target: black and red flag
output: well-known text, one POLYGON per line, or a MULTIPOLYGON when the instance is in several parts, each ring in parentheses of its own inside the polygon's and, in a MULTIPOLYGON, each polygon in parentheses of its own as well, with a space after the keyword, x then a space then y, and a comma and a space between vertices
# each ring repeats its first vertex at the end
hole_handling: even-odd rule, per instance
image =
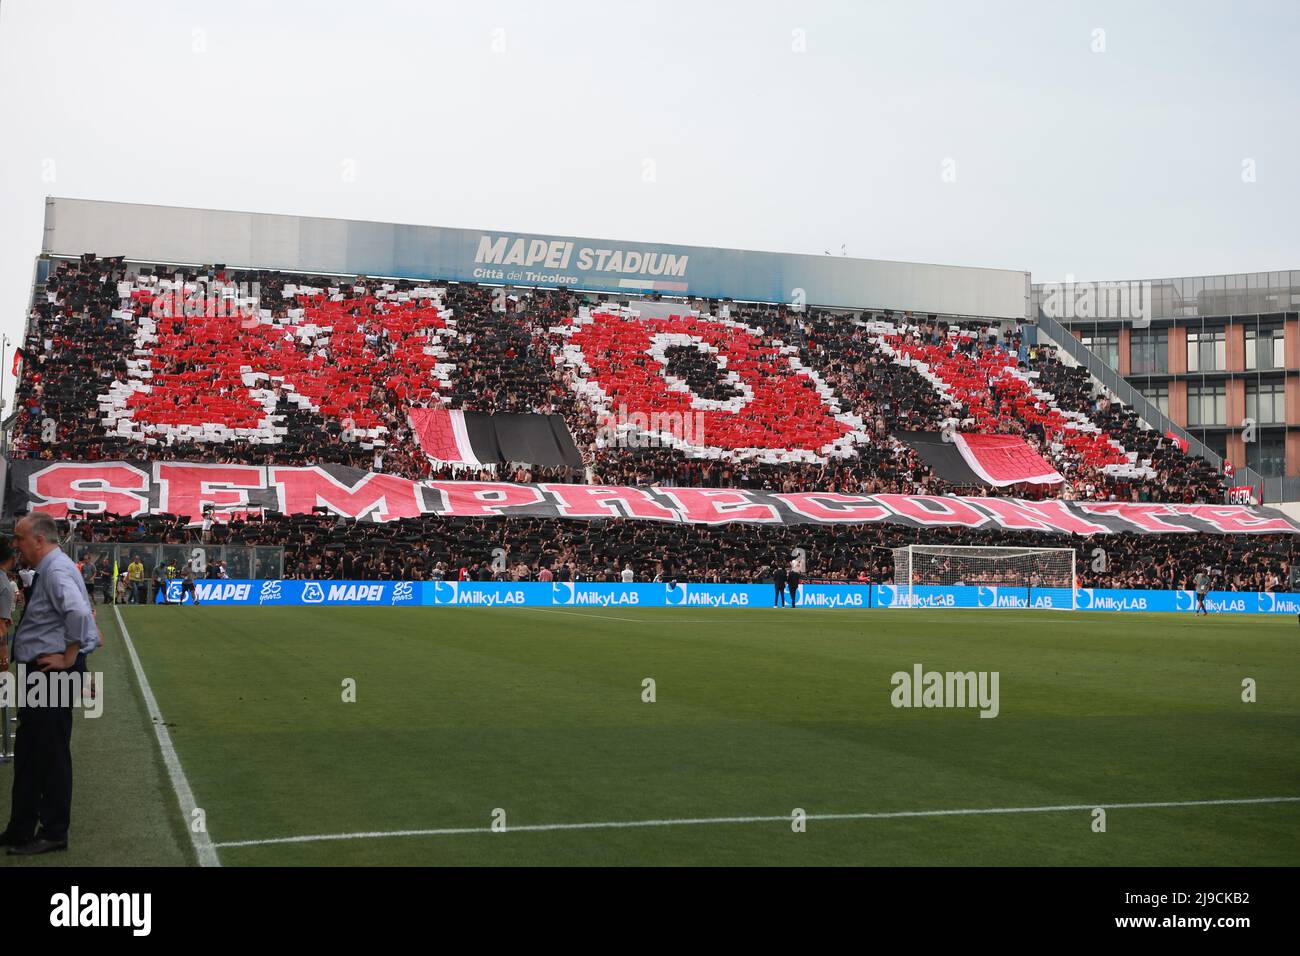
POLYGON ((409 409, 408 415, 414 433, 424 453, 434 462, 478 466, 517 462, 540 466, 566 466, 577 469, 582 467, 581 456, 561 415, 523 414, 486 414, 434 407, 409 409))

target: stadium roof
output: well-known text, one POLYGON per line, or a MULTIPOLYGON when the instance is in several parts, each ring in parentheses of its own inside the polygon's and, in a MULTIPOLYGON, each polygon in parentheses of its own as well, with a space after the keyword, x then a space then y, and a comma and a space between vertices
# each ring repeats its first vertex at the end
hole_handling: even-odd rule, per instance
POLYGON ((564 287, 614 294, 685 296, 1013 319, 1023 319, 1029 312, 1030 275, 1022 271, 673 245, 577 237, 370 222, 47 197, 43 254, 73 256, 88 252, 152 263, 197 264, 221 263, 234 268, 257 268, 302 273, 467 281, 525 286, 564 287))

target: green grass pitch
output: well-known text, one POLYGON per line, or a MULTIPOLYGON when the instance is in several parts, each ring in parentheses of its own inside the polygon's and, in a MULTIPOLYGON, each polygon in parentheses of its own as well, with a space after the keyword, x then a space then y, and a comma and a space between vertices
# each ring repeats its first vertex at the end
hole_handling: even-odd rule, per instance
MULTIPOLYGON (((248 609, 124 608, 122 613, 221 862, 226 865, 794 864, 825 865, 1300 865, 1300 802, 1107 810, 1105 832, 1094 832, 1091 810, 822 820, 819 815, 1300 797, 1300 629, 1291 617, 928 610, 510 609, 248 609), (891 675, 920 663, 926 670, 999 672, 999 716, 983 720, 974 709, 901 709, 891 706, 891 675), (773 816, 767 821, 529 831, 514 827, 773 816), (293 837, 434 829, 475 831, 232 846, 293 837), (788 822, 795 807, 811 815, 802 833, 788 822), (1258 701, 1242 702, 1243 679, 1255 680, 1258 701), (356 702, 343 701, 344 679, 355 680, 356 702), (497 809, 504 811, 505 833, 490 830, 497 809), (655 702, 643 701, 645 678, 654 679, 655 702)), ((99 608, 107 644, 91 661, 105 676, 105 716, 74 722, 75 802, 69 853, 17 865, 193 863, 195 855, 111 608, 99 608)))

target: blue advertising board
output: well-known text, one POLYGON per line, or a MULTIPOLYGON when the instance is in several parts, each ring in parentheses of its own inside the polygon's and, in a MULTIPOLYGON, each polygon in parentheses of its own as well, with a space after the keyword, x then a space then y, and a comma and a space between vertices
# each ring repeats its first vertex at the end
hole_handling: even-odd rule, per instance
MULTIPOLYGON (((196 591, 200 603, 218 605, 289 606, 420 606, 421 602, 421 582, 399 581, 317 581, 295 580, 207 580, 196 580, 196 591)), ((168 581, 166 596, 168 603, 191 603, 189 595, 183 595, 180 578, 168 581)))
MULTIPOLYGON (((293 606, 539 607, 583 608, 685 607, 690 608, 766 608, 774 605, 774 590, 771 584, 632 583, 552 582, 220 580, 200 580, 195 583, 200 603, 218 605, 293 606)), ((994 586, 913 587, 911 596, 895 585, 839 585, 805 584, 799 590, 798 607, 834 609, 949 608, 986 609, 1010 608, 1071 609, 1071 591, 1066 588, 1033 588, 994 586)), ((1191 590, 1125 590, 1081 588, 1075 592, 1078 611, 1194 612, 1197 600, 1191 590)), ((1210 613, 1300 614, 1300 594, 1260 592, 1210 592, 1205 603, 1210 613)), ((167 602, 178 603, 183 596, 179 579, 168 582, 167 602)))

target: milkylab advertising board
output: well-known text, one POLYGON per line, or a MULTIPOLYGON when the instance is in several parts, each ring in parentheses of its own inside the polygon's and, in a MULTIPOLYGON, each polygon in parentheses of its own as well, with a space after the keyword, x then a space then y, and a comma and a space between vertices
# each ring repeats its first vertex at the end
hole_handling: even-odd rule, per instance
MULTIPOLYGON (((573 609, 698 608, 771 609, 777 598, 772 584, 532 582, 433 581, 198 580, 195 589, 201 604, 271 606, 399 606, 508 608, 544 607, 573 609)), ((811 609, 882 610, 917 608, 1071 610, 1071 589, 997 586, 915 586, 911 590, 895 585, 803 584, 799 589, 795 608, 811 609)), ((1079 588, 1073 592, 1075 610, 1092 611, 1191 613, 1197 609, 1196 595, 1191 590, 1126 590, 1079 588)), ((1300 594, 1267 592, 1210 592, 1205 603, 1210 613, 1300 614, 1300 594)), ((167 582, 167 603, 192 603, 177 579, 167 582)))

